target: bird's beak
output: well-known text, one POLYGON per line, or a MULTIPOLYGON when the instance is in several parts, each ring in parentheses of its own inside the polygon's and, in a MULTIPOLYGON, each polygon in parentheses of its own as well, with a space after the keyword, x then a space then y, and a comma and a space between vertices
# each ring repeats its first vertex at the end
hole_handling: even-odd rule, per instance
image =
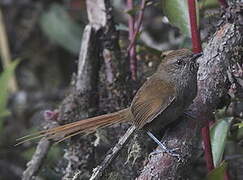
POLYGON ((201 53, 197 53, 193 55, 192 60, 195 60, 199 57, 203 55, 203 52, 199 52, 201 53))
MULTIPOLYGON (((193 67, 194 68, 198 69, 199 65, 198 61, 197 60, 199 57, 203 55, 203 53, 201 52, 199 53, 193 54, 192 58, 191 59, 191 63, 193 67)), ((191 67, 190 66, 190 68, 191 68, 191 67)))

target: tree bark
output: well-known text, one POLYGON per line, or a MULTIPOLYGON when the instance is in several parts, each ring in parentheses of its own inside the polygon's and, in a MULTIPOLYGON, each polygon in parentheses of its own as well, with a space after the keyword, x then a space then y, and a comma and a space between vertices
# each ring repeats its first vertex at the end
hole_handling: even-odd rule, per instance
POLYGON ((241 48, 243 41, 243 25, 242 21, 243 15, 243 11, 242 4, 238 4, 228 8, 223 17, 220 25, 204 49, 204 55, 199 59, 198 84, 198 94, 192 105, 189 108, 188 113, 192 117, 185 116, 180 118, 179 123, 172 128, 161 141, 166 142, 170 148, 180 148, 181 158, 179 162, 174 158, 165 154, 157 154, 152 156, 137 179, 141 180, 144 179, 148 180, 153 179, 186 179, 190 172, 188 168, 191 167, 192 162, 195 161, 195 154, 199 150, 198 146, 200 142, 200 129, 204 124, 206 119, 212 120, 212 114, 219 104, 222 97, 227 94, 230 86, 230 82, 228 77, 228 73, 232 74, 232 68, 242 57, 241 48))

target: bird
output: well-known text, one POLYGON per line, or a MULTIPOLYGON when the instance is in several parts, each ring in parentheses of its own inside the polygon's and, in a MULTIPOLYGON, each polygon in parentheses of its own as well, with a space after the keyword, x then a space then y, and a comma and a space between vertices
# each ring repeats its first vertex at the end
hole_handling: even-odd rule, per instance
POLYGON ((191 104, 197 93, 197 76, 198 64, 195 60, 203 54, 201 53, 193 54, 191 50, 187 49, 179 49, 171 52, 164 58, 154 74, 148 78, 138 90, 133 99, 129 107, 116 112, 89 118, 81 120, 38 132, 18 139, 19 144, 38 138, 45 137, 50 140, 60 142, 66 139, 79 134, 89 134, 94 132, 99 128, 103 128, 118 123, 127 122, 131 122, 135 130, 143 129, 148 135, 151 138, 166 152, 172 154, 172 151, 167 149, 155 136, 154 133, 159 131, 164 128, 169 124, 173 122, 181 116, 187 107, 191 104))

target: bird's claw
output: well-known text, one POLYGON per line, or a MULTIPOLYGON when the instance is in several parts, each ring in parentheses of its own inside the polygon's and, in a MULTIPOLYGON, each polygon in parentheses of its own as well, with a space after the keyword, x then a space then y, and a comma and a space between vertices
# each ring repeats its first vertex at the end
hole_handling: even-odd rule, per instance
POLYGON ((175 152, 180 149, 178 148, 170 149, 166 148, 164 149, 162 149, 154 151, 151 153, 150 153, 149 157, 150 157, 157 154, 162 153, 166 153, 172 156, 172 157, 176 157, 178 160, 179 162, 181 160, 180 155, 180 154, 175 152))

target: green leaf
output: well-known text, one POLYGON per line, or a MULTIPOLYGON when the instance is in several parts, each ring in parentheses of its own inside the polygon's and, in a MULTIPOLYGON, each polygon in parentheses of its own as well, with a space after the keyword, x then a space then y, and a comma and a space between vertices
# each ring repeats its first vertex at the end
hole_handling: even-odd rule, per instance
POLYGON ((214 165, 216 167, 221 163, 225 147, 227 136, 230 126, 230 122, 232 121, 233 117, 224 117, 216 122, 213 126, 210 131, 211 139, 212 150, 214 165))
MULTIPOLYGON (((169 22, 179 28, 184 35, 190 37, 191 35, 190 28, 190 24, 188 8, 188 4, 187 0, 162 0, 162 8, 165 15, 169 20, 169 22)), ((197 15, 198 13, 198 4, 196 7, 197 15)), ((199 16, 197 16, 198 21, 199 23, 199 16)))
POLYGON ((14 75, 15 69, 19 62, 19 60, 16 60, 12 62, 11 63, 0 75, 0 87, 1 85, 0 92, 0 131, 2 128, 3 123, 2 118, 10 114, 10 113, 7 109, 7 104, 9 93, 8 89, 10 78, 14 75))
POLYGON ((227 167, 227 163, 225 162, 224 162, 220 164, 220 166, 214 169, 208 174, 206 179, 209 180, 222 180, 224 179, 224 175, 227 167))
POLYGON ((237 123, 235 124, 234 125, 234 126, 238 126, 238 128, 243 128, 243 123, 237 123))
POLYGON ((47 36, 49 38, 55 43, 59 45, 70 52, 74 54, 78 54, 80 47, 82 31, 82 27, 73 21, 66 11, 62 6, 55 3, 51 5, 50 9, 46 11, 41 15, 40 22, 40 26, 42 30, 47 36))

